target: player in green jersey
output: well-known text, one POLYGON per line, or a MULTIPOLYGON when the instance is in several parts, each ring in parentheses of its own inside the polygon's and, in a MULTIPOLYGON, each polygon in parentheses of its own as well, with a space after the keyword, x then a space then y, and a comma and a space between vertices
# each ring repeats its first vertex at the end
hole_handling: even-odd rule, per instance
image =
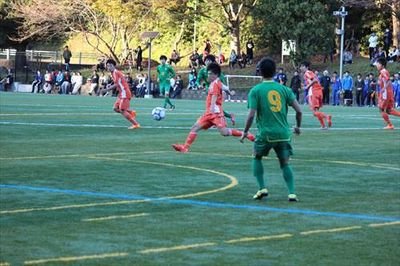
MULTIPOLYGON (((204 60, 205 64, 199 71, 198 75, 197 76, 196 84, 198 88, 204 87, 204 88, 207 94, 208 93, 208 89, 210 84, 208 80, 208 75, 207 66, 211 63, 215 63, 216 61, 215 56, 213 55, 207 55, 204 60)), ((225 85, 224 90, 226 93, 230 94, 229 88, 226 85, 226 80, 225 76, 221 71, 219 78, 224 85, 225 85)), ((229 113, 225 111, 224 110, 224 115, 225 117, 230 119, 233 126, 235 125, 235 117, 233 113, 229 113)))
POLYGON ((174 70, 171 65, 166 64, 167 58, 165 55, 161 55, 163 56, 160 56, 160 60, 161 64, 157 67, 157 79, 159 83, 160 93, 160 95, 165 95, 164 105, 164 109, 165 108, 169 105, 171 109, 175 109, 175 105, 172 104, 169 98, 171 84, 170 86, 170 79, 176 75, 174 70))
POLYGON ((288 106, 291 106, 296 112, 296 126, 294 129, 294 134, 300 134, 302 111, 291 89, 273 81, 273 77, 276 70, 276 64, 272 59, 264 58, 259 63, 261 73, 263 78, 263 82, 255 86, 250 90, 248 100, 249 112, 241 140, 246 137, 256 115, 256 120, 258 131, 254 145, 253 172, 258 181, 259 189, 253 198, 258 199, 268 196, 268 191, 264 182, 264 170, 262 162, 262 157, 267 156, 270 150, 273 148, 279 160, 281 170, 289 192, 288 201, 298 201, 295 191, 293 172, 289 163, 289 159, 292 154, 291 139, 291 130, 287 120, 288 106))

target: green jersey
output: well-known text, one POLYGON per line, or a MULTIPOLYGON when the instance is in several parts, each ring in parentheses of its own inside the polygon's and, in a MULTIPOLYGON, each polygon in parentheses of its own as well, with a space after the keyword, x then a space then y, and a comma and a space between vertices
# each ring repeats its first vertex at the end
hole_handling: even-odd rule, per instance
POLYGON ((248 108, 256 110, 256 121, 258 130, 257 139, 264 141, 271 142, 290 141, 291 135, 291 131, 287 120, 288 106, 290 104, 295 100, 295 96, 290 88, 287 87, 273 81, 265 81, 255 86, 250 90, 248 100, 248 108))
MULTIPOLYGON (((208 80, 208 74, 207 67, 202 67, 199 71, 196 82, 197 86, 199 86, 203 84, 205 85, 205 89, 207 92, 210 84, 208 80)), ((222 71, 219 77, 220 81, 225 85, 226 85, 226 79, 222 71)))
POLYGON ((171 65, 166 64, 162 64, 158 66, 157 65, 157 70, 158 78, 160 83, 170 83, 170 79, 176 75, 174 70, 171 65))

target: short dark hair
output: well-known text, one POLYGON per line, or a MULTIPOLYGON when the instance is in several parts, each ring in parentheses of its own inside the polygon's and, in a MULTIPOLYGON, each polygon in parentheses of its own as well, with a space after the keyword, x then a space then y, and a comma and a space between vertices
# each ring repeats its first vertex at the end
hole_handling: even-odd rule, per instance
POLYGON ((379 57, 376 62, 379 63, 385 67, 386 67, 387 62, 385 58, 383 57, 379 57))
POLYGON ((258 64, 259 69, 261 74, 263 78, 271 78, 275 75, 276 69, 276 63, 270 58, 265 57, 261 59, 261 60, 258 64))
POLYGON ((300 64, 308 68, 310 68, 310 62, 308 61, 304 61, 300 64))
POLYGON ((106 62, 106 64, 111 64, 115 66, 116 66, 116 61, 115 60, 110 58, 110 60, 109 58, 106 62))
POLYGON ((216 62, 216 59, 214 55, 208 54, 210 55, 208 55, 204 58, 204 62, 208 60, 212 62, 216 62))
POLYGON ((160 58, 160 60, 167 60, 167 57, 165 55, 161 55, 160 58))
POLYGON ((213 62, 211 63, 207 66, 207 71, 209 71, 214 74, 218 76, 220 76, 221 72, 221 68, 218 63, 213 62))

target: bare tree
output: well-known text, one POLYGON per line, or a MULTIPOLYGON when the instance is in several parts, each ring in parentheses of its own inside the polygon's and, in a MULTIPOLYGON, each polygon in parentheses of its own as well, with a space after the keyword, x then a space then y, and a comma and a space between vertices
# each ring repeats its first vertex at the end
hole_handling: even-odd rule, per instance
MULTIPOLYGON (((44 40, 56 37, 65 37, 75 33, 81 33, 89 45, 102 54, 112 58, 119 62, 122 57, 119 57, 116 50, 120 37, 125 51, 129 49, 129 43, 134 27, 129 27, 127 23, 123 23, 120 16, 101 11, 96 5, 96 0, 32 0, 28 1, 20 0, 12 0, 10 7, 11 8, 9 16, 13 18, 18 19, 21 23, 17 30, 16 34, 10 37, 12 40, 21 42, 28 39, 37 39, 44 40)), ((123 3, 136 4, 140 3, 143 5, 136 8, 150 8, 148 1, 140 1, 128 0, 123 3)), ((122 10, 120 12, 128 12, 129 10, 122 10)))

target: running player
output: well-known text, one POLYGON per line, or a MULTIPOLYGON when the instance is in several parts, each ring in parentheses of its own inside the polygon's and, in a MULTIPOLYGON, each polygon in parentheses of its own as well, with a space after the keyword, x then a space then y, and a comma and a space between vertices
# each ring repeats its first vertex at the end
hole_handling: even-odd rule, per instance
MULTIPOLYGON (((207 55, 205 58, 204 63, 205 61, 205 66, 201 68, 197 76, 196 84, 199 88, 203 86, 207 94, 208 90, 210 84, 208 80, 208 76, 207 67, 210 63, 215 63, 216 59, 214 55, 207 55)), ((235 117, 233 113, 229 113, 225 111, 224 110, 224 115, 225 117, 230 119, 233 126, 235 126, 235 117)), ((221 75, 219 77, 220 81, 225 85, 226 85, 226 79, 223 73, 221 71, 221 75)), ((226 93, 230 94, 229 88, 227 86, 223 86, 225 87, 223 88, 226 93)))
POLYGON ((128 121, 133 124, 128 129, 133 129, 140 128, 140 124, 136 120, 136 112, 133 110, 129 110, 131 97, 131 92, 122 72, 116 69, 116 62, 112 59, 107 59, 106 64, 107 70, 111 72, 114 83, 108 85, 104 91, 111 91, 117 88, 118 92, 118 96, 116 101, 114 105, 114 111, 124 116, 128 121))
MULTIPOLYGON (((242 132, 238 130, 227 128, 225 119, 223 115, 223 108, 222 110, 223 98, 222 89, 223 85, 219 78, 221 71, 220 66, 216 63, 211 63, 207 66, 208 74, 208 78, 210 82, 211 82, 206 101, 206 111, 197 121, 192 127, 188 136, 187 136, 185 144, 173 144, 172 146, 176 151, 185 153, 189 151, 190 147, 197 137, 198 131, 202 130, 206 130, 215 125, 222 136, 231 136, 240 137, 242 136, 242 132)), ((250 141, 254 141, 254 136, 249 133, 245 135, 250 141)))
POLYGON ((262 162, 262 157, 267 156, 270 150, 273 148, 279 160, 281 170, 289 192, 288 197, 288 201, 298 201, 295 191, 293 172, 289 163, 289 159, 292 154, 292 148, 290 143, 291 137, 291 131, 287 120, 288 106, 291 106, 296 112, 296 126, 294 129, 294 134, 300 134, 300 129, 302 117, 302 111, 291 89, 279 83, 272 81, 276 70, 276 64, 272 59, 264 58, 260 62, 260 71, 263 78, 263 82, 257 85, 250 90, 248 99, 249 101, 249 112, 241 141, 248 136, 248 132, 253 122, 255 115, 258 131, 254 145, 253 173, 257 180, 259 189, 252 199, 261 199, 268 196, 268 191, 265 185, 264 178, 264 170, 262 162))
POLYGON ((164 108, 167 108, 167 104, 169 105, 171 109, 175 109, 175 105, 172 104, 169 98, 170 90, 171 86, 170 81, 171 78, 175 77, 175 72, 172 66, 167 64, 166 65, 167 58, 164 54, 160 56, 160 61, 161 63, 157 68, 158 79, 160 91, 160 95, 165 97, 164 104, 164 108))
POLYGON ((305 89, 309 91, 309 106, 312 111, 314 116, 318 119, 321 125, 321 129, 327 129, 326 125, 324 120, 326 120, 328 124, 328 128, 332 126, 332 115, 327 115, 320 111, 323 105, 322 101, 323 99, 323 89, 319 81, 317 76, 310 69, 309 71, 310 66, 310 62, 304 61, 306 62, 301 63, 300 68, 304 76, 304 81, 306 86, 305 89))
POLYGON ((394 127, 389 118, 389 114, 391 115, 400 116, 400 111, 394 110, 394 95, 392 83, 390 79, 390 74, 386 67, 387 62, 385 58, 381 57, 377 59, 376 64, 377 69, 379 72, 379 77, 378 81, 381 89, 378 96, 378 105, 382 116, 387 125, 384 129, 393 130, 394 127))

